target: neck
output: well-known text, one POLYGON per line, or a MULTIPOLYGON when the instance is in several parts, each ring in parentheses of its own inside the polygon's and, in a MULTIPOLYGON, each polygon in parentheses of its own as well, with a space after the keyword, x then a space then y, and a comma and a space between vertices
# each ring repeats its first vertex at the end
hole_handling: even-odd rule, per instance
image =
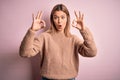
POLYGON ((58 33, 64 33, 64 31, 55 31, 58 33))
POLYGON ((56 34, 59 36, 65 36, 65 35, 64 31, 56 31, 56 34))

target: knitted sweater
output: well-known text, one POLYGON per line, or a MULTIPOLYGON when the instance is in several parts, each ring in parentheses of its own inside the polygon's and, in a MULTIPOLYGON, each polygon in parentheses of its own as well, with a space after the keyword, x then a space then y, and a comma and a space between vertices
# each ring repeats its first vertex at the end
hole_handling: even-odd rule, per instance
POLYGON ((65 33, 58 33, 52 34, 48 32, 44 32, 39 35, 40 36, 35 36, 35 31, 32 31, 30 28, 23 39, 22 43, 21 41, 20 52, 20 56, 25 57, 30 57, 34 56, 39 53, 40 55, 40 59, 41 59, 40 63, 41 63, 40 67, 41 71, 41 76, 43 76, 52 79, 68 79, 76 77, 78 73, 79 63, 79 57, 78 55, 80 54, 85 57, 91 57, 95 56, 97 51, 95 43, 91 33, 87 27, 85 30, 80 31, 80 32, 83 37, 84 41, 78 38, 77 36, 73 35, 71 37, 67 37, 63 34, 65 33))

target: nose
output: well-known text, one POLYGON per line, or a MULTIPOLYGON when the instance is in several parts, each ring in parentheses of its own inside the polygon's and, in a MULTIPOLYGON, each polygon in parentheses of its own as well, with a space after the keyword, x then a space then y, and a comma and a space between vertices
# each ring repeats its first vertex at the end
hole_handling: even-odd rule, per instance
POLYGON ((61 18, 59 18, 58 21, 58 23, 61 23, 61 18))

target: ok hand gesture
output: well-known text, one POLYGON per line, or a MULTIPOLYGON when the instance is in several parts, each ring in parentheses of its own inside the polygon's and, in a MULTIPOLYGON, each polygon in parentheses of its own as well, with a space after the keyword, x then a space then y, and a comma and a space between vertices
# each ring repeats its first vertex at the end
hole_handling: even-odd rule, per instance
POLYGON ((35 18, 33 13, 32 16, 33 20, 31 29, 35 31, 37 31, 45 27, 46 25, 45 21, 43 20, 41 20, 42 14, 42 12, 38 12, 37 16, 35 18))
POLYGON ((72 25, 74 27, 80 30, 84 30, 85 28, 83 21, 84 14, 81 14, 79 10, 79 14, 78 16, 75 10, 74 14, 75 12, 76 19, 73 20, 72 25))

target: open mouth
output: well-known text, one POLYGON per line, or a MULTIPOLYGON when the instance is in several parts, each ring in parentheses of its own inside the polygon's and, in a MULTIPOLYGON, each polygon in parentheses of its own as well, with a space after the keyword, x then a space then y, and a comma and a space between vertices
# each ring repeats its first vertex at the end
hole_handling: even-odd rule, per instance
POLYGON ((58 25, 58 28, 62 28, 62 25, 58 25))

